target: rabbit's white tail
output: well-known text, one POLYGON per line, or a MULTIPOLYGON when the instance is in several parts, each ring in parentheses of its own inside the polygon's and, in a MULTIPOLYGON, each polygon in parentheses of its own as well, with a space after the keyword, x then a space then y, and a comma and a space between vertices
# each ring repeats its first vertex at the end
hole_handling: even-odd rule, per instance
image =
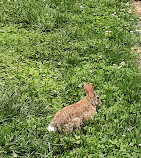
POLYGON ((56 130, 56 128, 50 125, 49 125, 47 129, 48 129, 49 132, 55 132, 56 130))

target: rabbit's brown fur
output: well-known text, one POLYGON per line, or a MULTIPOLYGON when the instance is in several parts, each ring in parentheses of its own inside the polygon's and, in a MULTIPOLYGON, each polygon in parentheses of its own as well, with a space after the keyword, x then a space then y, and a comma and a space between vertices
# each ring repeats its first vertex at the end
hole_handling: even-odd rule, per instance
POLYGON ((70 132, 72 131, 74 127, 79 127, 85 122, 93 118, 96 113, 96 106, 101 104, 101 102, 99 98, 96 94, 93 89, 93 85, 91 84, 87 85, 84 85, 84 87, 86 94, 86 99, 82 100, 81 100, 78 102, 68 106, 58 111, 55 115, 48 127, 49 132, 50 131, 54 131, 56 130, 70 132))

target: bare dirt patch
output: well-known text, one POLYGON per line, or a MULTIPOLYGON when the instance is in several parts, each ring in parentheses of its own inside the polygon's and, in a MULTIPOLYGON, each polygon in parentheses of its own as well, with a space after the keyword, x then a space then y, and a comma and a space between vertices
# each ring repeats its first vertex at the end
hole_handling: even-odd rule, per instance
MULTIPOLYGON (((139 20, 138 22, 139 28, 138 32, 141 34, 141 1, 133 1, 133 5, 135 8, 135 10, 138 16, 139 20)), ((139 48, 138 47, 137 52, 139 55, 139 59, 140 69, 141 67, 141 48, 139 48)))
POLYGON ((137 14, 139 14, 141 17, 141 1, 133 1, 133 4, 136 10, 137 14))

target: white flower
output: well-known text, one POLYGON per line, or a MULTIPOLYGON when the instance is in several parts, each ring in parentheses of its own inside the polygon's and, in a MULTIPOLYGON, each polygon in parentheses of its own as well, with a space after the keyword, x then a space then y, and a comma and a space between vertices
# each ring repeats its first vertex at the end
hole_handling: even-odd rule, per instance
POLYGON ((83 6, 80 6, 80 8, 83 8, 83 6))
POLYGON ((119 67, 118 65, 118 69, 122 68, 125 64, 125 62, 121 62, 120 65, 119 67))
POLYGON ((17 158, 18 156, 14 151, 13 154, 13 158, 17 158))
POLYGON ((121 62, 120 65, 123 66, 125 65, 125 62, 121 62))
POLYGON ((92 69, 91 71, 90 69, 89 73, 93 73, 92 69))
POLYGON ((125 5, 129 6, 130 5, 128 1, 125 5))
POLYGON ((121 11, 125 11, 125 9, 121 9, 121 11))
POLYGON ((133 146, 134 146, 134 143, 131 143, 128 145, 133 146))
POLYGON ((105 35, 109 35, 112 31, 107 30, 106 32, 105 30, 105 35))
POLYGON ((135 31, 141 34, 141 30, 137 30, 135 31))
POLYGON ((107 31, 109 30, 105 31, 105 33, 111 33, 113 31, 107 31))
POLYGON ((130 9, 128 12, 129 14, 133 12, 131 11, 130 9))
POLYGON ((126 137, 126 135, 121 135, 124 137, 126 137))
POLYGON ((116 67, 119 69, 123 67, 121 66, 116 67))

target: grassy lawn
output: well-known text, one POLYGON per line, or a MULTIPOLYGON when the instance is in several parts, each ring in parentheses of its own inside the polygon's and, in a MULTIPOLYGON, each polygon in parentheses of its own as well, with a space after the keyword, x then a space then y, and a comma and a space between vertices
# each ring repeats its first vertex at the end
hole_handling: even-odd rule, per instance
POLYGON ((1 0, 0 3, 0 157, 5 158, 19 157, 30 158, 34 157, 41 158, 51 157, 64 158, 94 158, 131 157, 138 158, 141 153, 141 76, 137 61, 138 56, 133 51, 132 47, 139 47, 140 38, 138 34, 135 30, 137 29, 137 19, 133 9, 130 4, 131 0, 39 0, 1 0), (81 129, 77 129, 72 133, 68 135, 63 133, 49 133, 47 127, 55 113, 60 109, 81 99, 85 96, 83 88, 83 83, 94 83, 96 91, 99 95, 102 101, 102 105, 94 119, 85 124, 81 129))

